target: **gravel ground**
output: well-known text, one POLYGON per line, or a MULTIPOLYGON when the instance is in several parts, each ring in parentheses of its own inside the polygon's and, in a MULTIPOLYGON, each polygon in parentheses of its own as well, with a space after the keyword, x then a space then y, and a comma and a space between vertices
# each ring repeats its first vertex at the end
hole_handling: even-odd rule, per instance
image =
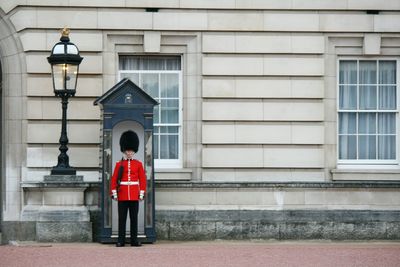
POLYGON ((166 266, 222 266, 226 267, 233 266, 247 267, 260 266, 320 266, 329 267, 356 266, 369 267, 400 266, 400 242, 340 242, 308 241, 288 242, 242 241, 178 242, 168 242, 163 241, 152 244, 145 244, 141 247, 128 247, 118 248, 110 244, 86 243, 49 243, 15 242, 10 245, 0 246, 0 266, 9 267, 51 266, 58 267, 68 266, 75 267, 83 266, 87 267, 120 266, 138 266, 142 267, 153 266, 161 267, 166 266))

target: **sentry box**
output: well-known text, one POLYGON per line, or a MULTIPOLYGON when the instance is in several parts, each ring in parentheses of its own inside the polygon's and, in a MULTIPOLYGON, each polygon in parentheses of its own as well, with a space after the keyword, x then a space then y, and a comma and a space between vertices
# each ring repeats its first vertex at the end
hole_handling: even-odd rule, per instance
MULTIPOLYGON (((112 201, 109 193, 110 182, 115 164, 122 156, 119 145, 119 139, 122 133, 127 130, 133 130, 138 134, 140 142, 139 149, 134 158, 142 162, 145 169, 147 180, 147 189, 145 200, 140 202, 138 220, 138 237, 140 241, 147 243, 155 242, 156 238, 155 227, 154 174, 153 143, 153 109, 159 103, 129 79, 125 78, 119 82, 103 95, 94 101, 94 105, 98 105, 101 107, 102 125, 101 129, 102 133, 101 166, 102 191, 101 196, 101 234, 100 241, 103 243, 116 242, 118 234, 118 207, 116 201, 112 201)), ((127 238, 130 238, 129 220, 127 223, 127 238)))

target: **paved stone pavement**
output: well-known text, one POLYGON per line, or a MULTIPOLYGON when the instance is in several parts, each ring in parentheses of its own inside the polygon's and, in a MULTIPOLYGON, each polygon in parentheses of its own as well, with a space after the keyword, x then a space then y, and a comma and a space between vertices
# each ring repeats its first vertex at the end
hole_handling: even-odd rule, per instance
POLYGON ((400 266, 400 242, 340 242, 318 241, 293 241, 289 242, 269 241, 222 241, 172 242, 161 241, 153 244, 144 244, 141 248, 131 247, 116 248, 113 244, 83 243, 48 243, 16 242, 11 245, 0 246, 0 266, 9 267, 51 266, 58 267, 68 266, 75 267, 83 266, 87 267, 120 266, 140 267, 155 266, 159 267, 168 266, 190 267, 201 266, 222 266, 226 267, 235 266, 245 267, 264 266, 278 267, 283 266, 322 266, 326 267, 359 266, 365 267, 372 266, 377 267, 400 266))

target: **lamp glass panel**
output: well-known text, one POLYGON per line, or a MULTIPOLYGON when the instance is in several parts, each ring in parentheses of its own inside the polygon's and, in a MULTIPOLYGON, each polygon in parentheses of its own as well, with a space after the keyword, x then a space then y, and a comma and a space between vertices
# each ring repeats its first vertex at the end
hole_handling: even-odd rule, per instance
POLYGON ((63 54, 65 53, 64 46, 63 44, 57 44, 53 49, 52 54, 63 54))
POLYGON ((65 64, 54 64, 53 66, 52 64, 53 78, 53 86, 55 91, 60 90, 64 90, 64 76, 65 64))
POLYGON ((78 54, 78 50, 76 46, 74 45, 68 45, 67 48, 67 54, 73 54, 77 55, 78 54))
POLYGON ((58 91, 59 90, 75 90, 77 81, 78 67, 78 65, 64 64, 55 64, 52 66, 53 70, 53 78, 54 90, 58 91))
POLYGON ((78 69, 78 65, 72 65, 68 64, 67 66, 65 79, 66 81, 66 89, 71 90, 75 90, 76 88, 77 79, 78 69))

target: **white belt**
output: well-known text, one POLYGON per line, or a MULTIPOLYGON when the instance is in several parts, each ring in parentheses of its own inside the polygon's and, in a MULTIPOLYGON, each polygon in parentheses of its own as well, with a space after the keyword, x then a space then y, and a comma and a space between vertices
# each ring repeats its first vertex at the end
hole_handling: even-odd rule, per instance
POLYGON ((137 181, 122 181, 121 180, 120 185, 139 185, 139 182, 137 181))

